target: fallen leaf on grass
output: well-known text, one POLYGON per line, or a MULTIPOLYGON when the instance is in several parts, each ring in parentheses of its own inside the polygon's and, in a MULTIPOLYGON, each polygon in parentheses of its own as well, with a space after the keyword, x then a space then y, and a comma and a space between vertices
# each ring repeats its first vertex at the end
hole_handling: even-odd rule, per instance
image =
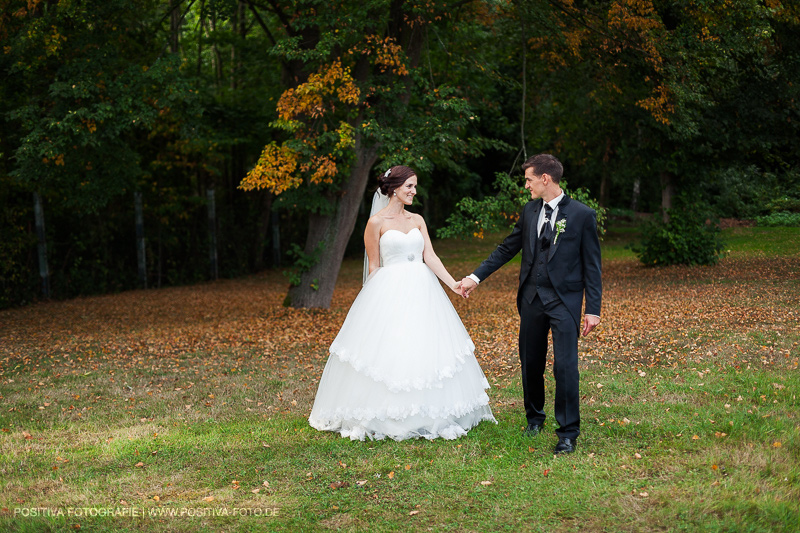
POLYGON ((774 443, 773 441, 772 447, 777 448, 778 448, 782 447, 782 443, 779 441, 775 441, 774 443))
POLYGON ((481 481, 480 484, 484 486, 488 486, 492 484, 492 482, 487 480, 483 481, 481 481))
POLYGON ((648 492, 640 492, 639 495, 640 497, 645 498, 649 497, 649 496, 648 492))
POLYGON ((334 482, 329 485, 330 488, 333 489, 345 488, 349 486, 349 483, 344 481, 336 481, 338 482, 334 482))
POLYGON ((544 477, 547 477, 549 475, 550 471, 550 469, 545 469, 543 473, 544 477))
POLYGON ((259 493, 261 489, 259 488, 255 488, 257 489, 253 489, 252 488, 251 493, 256 494, 258 494, 259 493))
POLYGON ((392 472, 389 472, 387 476, 389 479, 393 479, 394 475, 394 471, 390 471, 392 472))
POLYGON ((160 497, 158 495, 154 495, 156 496, 153 496, 153 500, 157 502, 161 501, 160 500, 160 497))
POLYGON ((214 498, 213 496, 208 496, 202 499, 204 500, 202 501, 211 502, 215 499, 214 498))
POLYGON ((418 514, 419 514, 420 511, 416 510, 409 512, 409 516, 414 516, 418 514))
POLYGON ((135 467, 143 467, 144 465, 144 463, 143 462, 139 462, 135 464, 135 467))
POLYGON ((367 480, 360 480, 356 481, 356 483, 358 486, 362 486, 366 484, 367 482, 367 480))
POLYGON ((692 440, 699 440, 700 438, 697 434, 693 435, 692 440))

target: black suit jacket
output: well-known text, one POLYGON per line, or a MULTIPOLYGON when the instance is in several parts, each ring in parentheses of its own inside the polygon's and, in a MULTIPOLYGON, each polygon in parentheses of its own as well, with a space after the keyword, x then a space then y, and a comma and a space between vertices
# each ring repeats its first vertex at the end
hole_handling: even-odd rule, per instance
MULTIPOLYGON (((565 196, 559 204, 556 222, 566 220, 565 230, 549 248, 547 268, 554 289, 575 320, 576 325, 580 330, 582 305, 585 293, 587 314, 600 316, 602 288, 601 269, 601 255, 595 211, 584 204, 565 196)), ((512 232, 473 273, 482 281, 510 260, 521 250, 522 254, 520 273, 520 292, 532 268, 539 248, 537 244, 539 214, 544 202, 540 199, 526 203, 512 232)), ((523 300, 519 297, 520 305, 524 305, 523 300)))

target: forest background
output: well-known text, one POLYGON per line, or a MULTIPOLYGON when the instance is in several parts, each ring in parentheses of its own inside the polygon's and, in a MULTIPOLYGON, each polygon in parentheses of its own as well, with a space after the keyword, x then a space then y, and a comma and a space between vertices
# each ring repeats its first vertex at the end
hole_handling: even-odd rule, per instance
MULTIPOLYGON (((515 0, 410 1, 396 0, 140 0, 0 0, 0 298, 0 308, 19 305, 44 297, 62 298, 233 277, 269 268, 286 268, 289 306, 329 307, 343 257, 362 254, 361 234, 378 175, 392 164, 410 164, 420 173, 419 209, 432 229, 481 234, 486 219, 477 217, 475 230, 447 219, 466 204, 492 198, 520 177, 519 164, 532 153, 552 152, 565 162, 568 187, 585 189, 614 216, 664 212, 684 202, 721 217, 795 221, 800 211, 800 113, 800 6, 782 0, 515 0)), ((515 213, 488 213, 511 222, 515 213)), ((476 208, 492 211, 491 200, 476 208)))

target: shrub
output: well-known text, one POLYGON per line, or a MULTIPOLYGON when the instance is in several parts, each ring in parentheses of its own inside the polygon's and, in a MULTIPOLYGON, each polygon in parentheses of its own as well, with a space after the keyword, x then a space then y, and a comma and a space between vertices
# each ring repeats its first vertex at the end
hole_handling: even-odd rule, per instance
POLYGON ((723 250, 723 244, 719 238, 720 229, 716 220, 707 221, 707 212, 697 204, 690 204, 683 208, 669 209, 669 222, 651 221, 645 224, 642 231, 642 242, 631 248, 642 263, 648 266, 659 266, 679 264, 690 265, 711 265, 717 263, 723 250))
POLYGON ((800 212, 792 212, 785 211, 773 213, 765 216, 756 217, 757 226, 778 227, 776 226, 785 227, 795 227, 800 226, 800 212))
POLYGON ((784 211, 795 213, 800 213, 800 198, 794 197, 784 196, 776 198, 767 203, 767 209, 772 213, 776 213, 784 211))

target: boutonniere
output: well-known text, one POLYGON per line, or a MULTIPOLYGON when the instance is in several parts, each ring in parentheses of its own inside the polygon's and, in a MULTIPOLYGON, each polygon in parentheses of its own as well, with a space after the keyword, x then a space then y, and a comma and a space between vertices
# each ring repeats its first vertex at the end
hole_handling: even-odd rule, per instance
POLYGON ((556 244, 558 239, 559 235, 565 231, 566 225, 566 219, 562 219, 558 221, 557 221, 555 225, 555 233, 554 237, 553 244, 556 244))

